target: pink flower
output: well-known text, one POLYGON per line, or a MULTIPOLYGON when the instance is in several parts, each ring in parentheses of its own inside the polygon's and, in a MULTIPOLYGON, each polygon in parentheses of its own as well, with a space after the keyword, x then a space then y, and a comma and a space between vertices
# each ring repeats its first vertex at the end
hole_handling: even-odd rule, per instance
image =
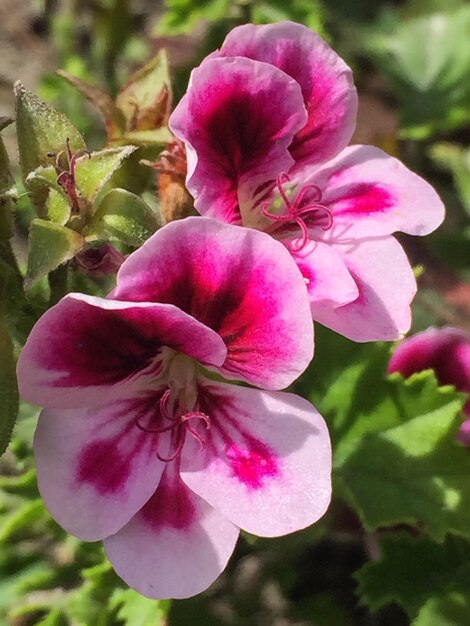
POLYGON ((438 196, 430 186, 398 161, 374 146, 346 146, 354 130, 357 101, 351 70, 319 36, 303 26, 288 21, 266 26, 245 25, 232 30, 220 50, 209 56, 192 74, 188 90, 170 118, 172 131, 186 144, 188 160, 187 186, 200 213, 233 224, 241 224, 269 232, 289 249, 305 278, 313 319, 356 341, 393 340, 403 335, 410 327, 410 303, 416 291, 415 279, 404 251, 391 234, 396 231, 425 236, 443 221, 444 209, 438 196))
POLYGON ((17 364, 22 397, 47 408, 41 414, 34 442, 40 491, 52 515, 66 530, 87 541, 104 539, 106 551, 118 574, 139 592, 151 597, 186 597, 202 591, 220 574, 233 550, 240 528, 263 537, 282 535, 310 525, 323 515, 330 501, 331 451, 325 421, 309 403, 296 395, 275 391, 291 383, 307 366, 312 356, 313 338, 309 305, 301 277, 284 246, 262 233, 198 217, 170 223, 126 259, 118 274, 117 286, 107 299, 77 294, 68 295, 41 318, 33 330, 17 364), (219 381, 221 376, 274 390, 264 391, 219 381))
MULTIPOLYGON (((458 391, 470 393, 470 334, 456 328, 451 327, 435 328, 431 327, 404 340, 397 346, 389 362, 388 373, 398 372, 405 377, 409 377, 414 373, 429 369, 433 369, 440 385, 453 385, 458 391)), ((470 447, 470 398, 464 406, 464 412, 468 419, 462 425, 457 439, 470 447)))

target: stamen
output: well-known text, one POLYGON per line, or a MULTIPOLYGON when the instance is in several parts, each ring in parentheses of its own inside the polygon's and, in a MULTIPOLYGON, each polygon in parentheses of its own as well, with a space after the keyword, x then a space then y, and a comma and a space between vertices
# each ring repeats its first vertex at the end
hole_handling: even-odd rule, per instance
POLYGON ((309 227, 315 227, 319 226, 323 230, 329 230, 333 224, 333 218, 331 210, 320 203, 322 196, 321 188, 318 185, 311 183, 304 186, 300 191, 292 202, 289 198, 283 186, 291 180, 287 173, 283 172, 278 177, 276 183, 277 188, 286 208, 285 214, 274 214, 270 212, 270 204, 266 202, 261 203, 259 210, 262 215, 274 222, 273 227, 270 232, 274 232, 289 226, 293 223, 297 225, 301 232, 300 244, 291 247, 291 249, 296 252, 300 251, 309 242, 309 227), (323 221, 326 217, 326 224, 319 224, 319 219, 323 221), (306 201, 306 196, 309 194, 314 194, 306 201))
POLYGON ((172 400, 171 393, 171 389, 167 388, 160 399, 159 404, 160 413, 161 417, 171 422, 169 425, 156 428, 145 426, 140 422, 140 418, 136 418, 134 422, 138 429, 146 433, 159 435, 168 432, 172 432, 172 442, 176 441, 176 445, 174 451, 168 456, 164 456, 157 450, 157 458, 163 462, 170 462, 179 456, 186 439, 186 433, 189 432, 196 440, 199 444, 202 451, 205 444, 204 440, 194 427, 190 424, 191 420, 202 420, 207 432, 210 428, 210 420, 209 416, 202 412, 197 410, 190 411, 185 413, 173 413, 170 408, 170 404, 172 400))
POLYGON ((72 153, 69 138, 66 138, 66 150, 62 150, 56 155, 51 152, 47 154, 51 158, 55 158, 55 162, 54 166, 57 176, 56 182, 62 187, 70 199, 73 209, 79 210, 78 195, 76 187, 75 170, 77 159, 86 154, 90 160, 91 154, 87 149, 80 149, 74 153, 72 153), (66 166, 64 167, 62 163, 64 156, 66 160, 66 166))

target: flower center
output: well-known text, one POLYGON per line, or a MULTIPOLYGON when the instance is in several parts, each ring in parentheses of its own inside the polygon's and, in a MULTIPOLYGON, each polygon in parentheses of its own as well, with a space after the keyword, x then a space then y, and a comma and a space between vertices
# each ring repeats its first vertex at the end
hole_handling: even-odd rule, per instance
POLYGON ((292 251, 299 251, 309 242, 309 228, 319 227, 326 231, 332 227, 333 219, 330 209, 320 203, 322 198, 321 188, 314 184, 304 185, 292 201, 286 192, 285 185, 291 181, 287 173, 281 173, 276 180, 276 186, 285 207, 285 212, 281 214, 271 213, 273 205, 268 202, 263 202, 259 207, 260 214, 274 222, 264 230, 272 234, 290 234, 293 228, 299 228, 301 232, 301 238, 298 244, 292 247, 292 251))
POLYGON ((197 440, 202 451, 205 444, 204 439, 198 431, 196 427, 201 421, 206 431, 210 429, 210 417, 198 409, 196 377, 195 372, 195 362, 185 355, 177 354, 171 360, 167 370, 168 384, 159 401, 158 411, 160 424, 157 426, 143 425, 137 417, 134 424, 143 432, 160 435, 167 432, 171 433, 170 446, 170 452, 166 456, 157 451, 157 457, 160 461, 169 462, 175 459, 180 455, 188 433, 197 440))

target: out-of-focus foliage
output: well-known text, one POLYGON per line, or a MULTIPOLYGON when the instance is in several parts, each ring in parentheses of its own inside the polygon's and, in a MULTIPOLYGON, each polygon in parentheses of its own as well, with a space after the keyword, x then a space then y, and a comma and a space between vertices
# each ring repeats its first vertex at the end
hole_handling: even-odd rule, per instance
POLYGON ((302 23, 318 32, 322 32, 323 16, 324 12, 320 3, 315 0, 292 0, 288 3, 281 0, 267 0, 254 3, 249 0, 201 0, 165 0, 165 12, 163 17, 158 23, 155 30, 156 35, 173 35, 189 33, 199 26, 205 23, 214 23, 227 18, 244 22, 248 21, 260 24, 288 20, 296 21, 302 23))
MULTIPOLYGON (((392 601, 400 603, 412 617, 422 613, 431 600, 440 603, 447 594, 460 593, 465 606, 469 607, 470 596, 468 586, 468 578, 470 574, 470 542, 454 536, 449 536, 440 544, 424 536, 413 536, 402 532, 392 535, 385 535, 380 539, 381 555, 380 561, 366 564, 356 576, 359 582, 359 592, 371 607, 376 609, 392 601)), ((430 607, 423 612, 429 612, 430 607)))
POLYGON ((403 21, 396 15, 385 23, 382 32, 371 32, 367 48, 376 58, 379 66, 391 82, 394 94, 400 102, 401 136, 416 139, 424 139, 435 133, 448 131, 470 123, 470 83, 468 79, 470 72, 470 6, 464 6, 458 10, 442 13, 434 13, 403 21))

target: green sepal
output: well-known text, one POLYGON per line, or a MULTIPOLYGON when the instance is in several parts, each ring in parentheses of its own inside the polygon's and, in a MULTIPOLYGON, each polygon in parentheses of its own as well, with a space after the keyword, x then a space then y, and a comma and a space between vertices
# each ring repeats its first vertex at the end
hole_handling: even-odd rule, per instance
POLYGON ((89 226, 87 239, 91 240, 109 237, 133 246, 138 246, 145 242, 159 227, 159 223, 156 214, 140 197, 124 189, 111 189, 104 197, 89 226))
POLYGON ((116 105, 123 114, 126 120, 126 132, 151 130, 161 128, 167 124, 170 112, 172 94, 167 55, 165 49, 161 49, 154 58, 132 75, 118 94, 116 100, 116 105))
POLYGON ((85 241, 83 237, 76 232, 59 224, 40 219, 34 219, 31 223, 29 238, 29 249, 27 275, 29 285, 44 276, 75 256, 85 245, 85 241))
POLYGON ((71 215, 71 208, 69 203, 64 194, 52 188, 51 188, 47 197, 46 206, 47 218, 51 221, 64 227, 69 222, 71 215))
POLYGON ((9 443, 18 412, 19 402, 15 368, 15 364, 13 344, 9 334, 4 324, 0 321, 0 429, 0 455, 4 452, 9 443))
POLYGON ((0 116, 0 132, 2 131, 12 123, 14 122, 14 118, 7 116, 0 116))
POLYGON ((163 147, 174 138, 170 130, 165 126, 159 128, 150 130, 130 131, 121 137, 112 141, 112 145, 131 144, 142 147, 163 147))
POLYGON ((75 177, 77 188, 82 196, 91 204, 92 204, 96 197, 113 175, 119 168, 124 160, 136 150, 135 146, 127 145, 123 147, 109 148, 99 151, 91 153, 90 157, 85 155, 77 159, 75 170, 75 177))
POLYGON ((98 108, 102 115, 106 125, 108 136, 110 140, 115 136, 120 136, 123 132, 125 128, 125 119, 123 113, 118 108, 110 96, 98 86, 90 84, 75 76, 74 76, 63 70, 58 70, 56 73, 70 83, 74 87, 90 102, 98 108))
POLYGON ((73 125, 66 116, 25 88, 20 81, 16 81, 14 88, 16 99, 16 121, 20 161, 24 179, 32 171, 41 166, 48 166, 51 162, 51 153, 57 154, 65 149, 67 139, 69 140, 71 151, 75 152, 80 149, 86 149, 85 141, 79 132, 73 125))
MULTIPOLYGON (((0 241, 8 240, 12 236, 13 232, 12 205, 11 199, 7 194, 14 182, 10 172, 9 159, 2 139, 0 137, 0 241)), ((0 117, 0 132, 12 122, 12 118, 6 117, 0 117)))
POLYGON ((43 189, 45 187, 54 189, 60 193, 62 189, 57 180, 58 176, 55 168, 51 165, 48 166, 40 166, 28 174, 25 181, 27 186, 33 193, 38 190, 43 189))

